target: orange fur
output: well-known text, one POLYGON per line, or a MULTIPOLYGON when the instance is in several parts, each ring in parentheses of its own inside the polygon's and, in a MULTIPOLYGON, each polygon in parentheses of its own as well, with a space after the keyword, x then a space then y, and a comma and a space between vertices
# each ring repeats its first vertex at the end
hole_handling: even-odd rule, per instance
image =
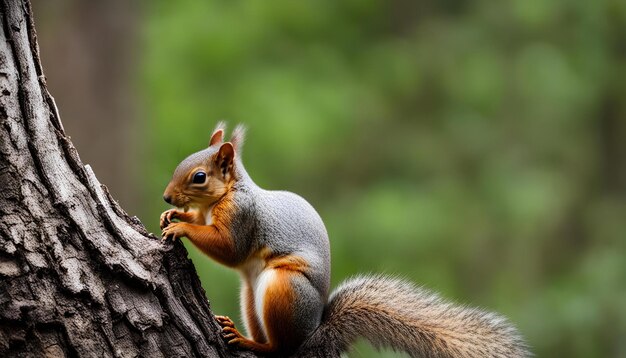
POLYGON ((204 219, 200 213, 196 211, 183 212, 177 211, 173 218, 180 220, 181 222, 185 222, 197 224, 202 224, 204 223, 204 219))
POLYGON ((295 323, 293 320, 294 304, 296 297, 292 285, 291 280, 293 276, 299 274, 288 270, 276 269, 274 279, 268 287, 265 293, 264 302, 265 312, 263 312, 263 319, 267 333, 271 351, 279 350, 289 352, 295 349, 303 341, 305 337, 297 337, 293 328, 295 323))
POLYGON ((221 231, 226 231, 230 232, 231 223, 236 209, 233 202, 233 192, 229 187, 227 192, 218 202, 214 204, 211 210, 213 224, 221 231))
POLYGON ((200 225, 188 223, 172 223, 166 230, 170 229, 170 227, 175 226, 174 230, 181 233, 176 237, 185 236, 200 250, 215 260, 227 266, 234 266, 236 263, 234 244, 231 238, 218 230, 214 225, 200 225))
POLYGON ((295 272, 304 273, 308 269, 308 265, 307 261, 303 258, 295 255, 287 255, 283 256, 277 256, 279 257, 269 259, 265 267, 276 269, 281 269, 295 272))
MULTIPOLYGON (((212 207, 212 225, 207 225, 189 224, 185 227, 185 236, 198 248, 206 254, 220 263, 230 267, 237 265, 237 258, 230 230, 231 221, 235 210, 232 200, 232 192, 229 192, 212 207)), ((199 219, 204 224, 204 215, 199 215, 199 219)))

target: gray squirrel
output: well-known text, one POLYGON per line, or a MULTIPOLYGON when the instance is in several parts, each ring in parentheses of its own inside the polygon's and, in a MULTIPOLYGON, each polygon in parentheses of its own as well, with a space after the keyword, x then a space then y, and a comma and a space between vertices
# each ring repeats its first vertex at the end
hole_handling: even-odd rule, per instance
POLYGON ((347 280, 329 295, 330 283, 330 253, 328 236, 322 220, 313 207, 298 195, 284 191, 270 191, 262 189, 253 182, 241 162, 241 152, 246 128, 240 125, 234 130, 230 142, 224 142, 225 123, 219 123, 213 133, 208 147, 184 159, 175 170, 163 196, 166 202, 178 208, 165 211, 160 218, 163 240, 170 240, 186 237, 201 251, 216 261, 239 272, 242 279, 241 308, 245 326, 250 338, 244 337, 227 316, 215 316, 229 345, 268 355, 285 356, 314 351, 317 356, 337 356, 346 351, 357 338, 364 337, 377 347, 386 347, 406 352, 413 357, 525 357, 530 355, 523 340, 514 327, 500 316, 474 308, 461 307, 447 302, 438 296, 401 279, 379 275, 361 276, 347 280))

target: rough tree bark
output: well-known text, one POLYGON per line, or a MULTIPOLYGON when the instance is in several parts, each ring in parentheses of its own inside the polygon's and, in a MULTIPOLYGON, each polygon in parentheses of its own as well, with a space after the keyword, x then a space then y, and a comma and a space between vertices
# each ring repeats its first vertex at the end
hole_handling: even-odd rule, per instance
POLYGON ((65 133, 53 99, 48 92, 41 66, 30 4, 23 0, 0 0, 0 164, 0 356, 49 357, 79 356, 84 357, 147 357, 230 356, 253 357, 251 353, 230 351, 223 341, 194 268, 181 244, 161 244, 160 240, 147 232, 137 218, 129 217, 110 196, 106 187, 100 184, 89 167, 82 164, 75 149, 65 133))

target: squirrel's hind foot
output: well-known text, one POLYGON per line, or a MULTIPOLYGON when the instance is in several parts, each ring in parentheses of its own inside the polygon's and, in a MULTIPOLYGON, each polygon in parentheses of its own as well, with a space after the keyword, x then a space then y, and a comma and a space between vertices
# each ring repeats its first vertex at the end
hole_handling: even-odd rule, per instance
POLYGON ((259 343, 249 339, 245 337, 236 329, 233 321, 229 317, 225 316, 217 316, 216 314, 215 318, 222 328, 222 336, 229 345, 241 348, 250 350, 261 353, 267 353, 273 351, 272 347, 266 343, 259 343))

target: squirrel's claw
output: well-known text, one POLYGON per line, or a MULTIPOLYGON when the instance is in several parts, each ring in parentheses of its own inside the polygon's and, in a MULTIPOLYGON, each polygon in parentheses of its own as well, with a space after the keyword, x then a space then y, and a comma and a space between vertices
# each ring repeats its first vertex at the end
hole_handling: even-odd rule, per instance
POLYGON ((162 237, 161 242, 165 243, 166 242, 170 241, 174 241, 174 237, 175 236, 171 235, 162 234, 162 237))
POLYGON ((223 316, 217 315, 215 317, 219 324, 223 327, 233 327, 235 326, 233 321, 227 316, 223 316))
POLYGON ((222 337, 226 340, 229 345, 236 345, 245 340, 245 336, 244 338, 239 331, 235 328, 230 326, 227 326, 223 328, 222 333, 222 337))
POLYGON ((227 344, 232 345, 240 345, 240 343, 244 342, 244 338, 240 338, 239 337, 232 339, 227 342, 227 344))
POLYGON ((176 240, 178 238, 185 236, 185 234, 184 223, 170 223, 167 227, 163 229, 162 234, 162 241, 176 240))
POLYGON ((175 209, 171 209, 162 213, 160 217, 160 227, 162 230, 167 227, 176 216, 176 211, 175 209))
POLYGON ((170 211, 165 211, 167 212, 163 212, 160 217, 160 228, 163 229, 169 225, 168 212, 170 211))

